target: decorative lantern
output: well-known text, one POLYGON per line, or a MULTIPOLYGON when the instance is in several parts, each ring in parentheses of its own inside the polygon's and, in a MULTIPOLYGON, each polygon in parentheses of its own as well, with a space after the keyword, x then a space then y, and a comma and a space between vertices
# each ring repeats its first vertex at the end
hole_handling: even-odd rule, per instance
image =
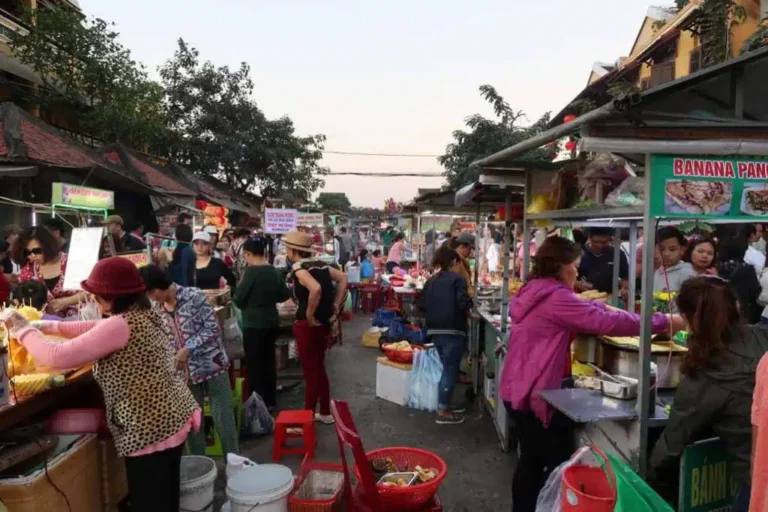
POLYGON ((577 144, 575 140, 570 140, 565 143, 565 149, 568 151, 575 151, 577 147, 577 144))
POLYGON ((572 114, 568 114, 563 118, 564 123, 569 123, 573 121, 577 118, 577 116, 572 114))

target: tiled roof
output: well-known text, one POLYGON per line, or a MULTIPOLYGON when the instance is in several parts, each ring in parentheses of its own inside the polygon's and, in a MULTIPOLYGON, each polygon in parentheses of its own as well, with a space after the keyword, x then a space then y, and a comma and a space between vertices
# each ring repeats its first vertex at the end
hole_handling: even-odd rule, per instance
POLYGON ((172 171, 161 166, 147 162, 137 153, 119 144, 113 144, 103 147, 101 151, 104 157, 121 166, 128 171, 138 175, 142 180, 152 187, 166 193, 172 194, 193 196, 197 195, 196 191, 184 185, 180 180, 174 179, 172 171))

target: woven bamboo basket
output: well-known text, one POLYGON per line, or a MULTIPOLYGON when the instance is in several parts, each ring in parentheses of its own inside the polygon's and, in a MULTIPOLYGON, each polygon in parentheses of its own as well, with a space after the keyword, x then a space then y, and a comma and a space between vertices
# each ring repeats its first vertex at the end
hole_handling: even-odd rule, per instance
POLYGON ((68 511, 67 499, 73 512, 99 512, 103 511, 101 492, 102 488, 100 476, 101 468, 100 462, 99 443, 95 435, 87 434, 80 439, 70 449, 48 461, 47 474, 56 485, 61 493, 50 483, 45 471, 38 472, 35 476, 15 479, 0 480, 0 498, 10 512, 68 511))

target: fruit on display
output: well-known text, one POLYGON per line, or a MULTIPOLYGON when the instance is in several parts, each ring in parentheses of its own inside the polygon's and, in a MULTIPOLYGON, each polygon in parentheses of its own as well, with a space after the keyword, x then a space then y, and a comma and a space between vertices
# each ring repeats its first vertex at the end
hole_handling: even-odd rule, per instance
MULTIPOLYGON (((15 338, 11 337, 6 328, 2 326, 2 334, 8 347, 9 355, 7 372, 9 377, 27 373, 31 373, 35 371, 35 362, 31 354, 29 354, 25 347, 18 342, 15 338)), ((15 310, 24 317, 28 321, 40 320, 44 316, 42 312, 30 306, 21 306, 15 310)))
POLYGON ((518 280, 510 280, 508 286, 508 290, 509 296, 513 296, 514 295, 522 288, 523 284, 523 282, 518 280))
POLYGON ((585 300, 593 300, 597 301, 606 302, 608 298, 608 294, 605 292, 601 292, 594 290, 589 290, 578 294, 578 298, 585 300))
POLYGON ((410 343, 406 341, 400 341, 398 342, 384 345, 384 348, 387 349, 403 351, 414 351, 410 343))
POLYGON ((12 389, 16 395, 23 396, 38 394, 50 388, 54 378, 53 374, 45 373, 28 373, 30 374, 17 375, 10 379, 12 389))

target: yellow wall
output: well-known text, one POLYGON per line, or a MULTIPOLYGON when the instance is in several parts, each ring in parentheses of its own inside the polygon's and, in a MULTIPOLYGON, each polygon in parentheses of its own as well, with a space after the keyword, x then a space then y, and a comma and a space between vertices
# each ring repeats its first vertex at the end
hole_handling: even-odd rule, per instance
POLYGON ((683 31, 678 38, 677 43, 677 52, 675 62, 675 78, 680 78, 688 75, 690 70, 690 52, 694 50, 697 47, 698 43, 694 35, 688 31, 683 31))
POLYGON ((761 18, 760 11, 760 0, 738 0, 738 3, 744 8, 746 16, 745 20, 740 24, 732 28, 732 37, 731 56, 738 56, 745 40, 757 30, 761 18))
POLYGON ((632 56, 637 52, 644 48, 655 36, 657 32, 653 27, 655 20, 646 16, 637 37, 637 38, 630 52, 630 56, 632 56))

